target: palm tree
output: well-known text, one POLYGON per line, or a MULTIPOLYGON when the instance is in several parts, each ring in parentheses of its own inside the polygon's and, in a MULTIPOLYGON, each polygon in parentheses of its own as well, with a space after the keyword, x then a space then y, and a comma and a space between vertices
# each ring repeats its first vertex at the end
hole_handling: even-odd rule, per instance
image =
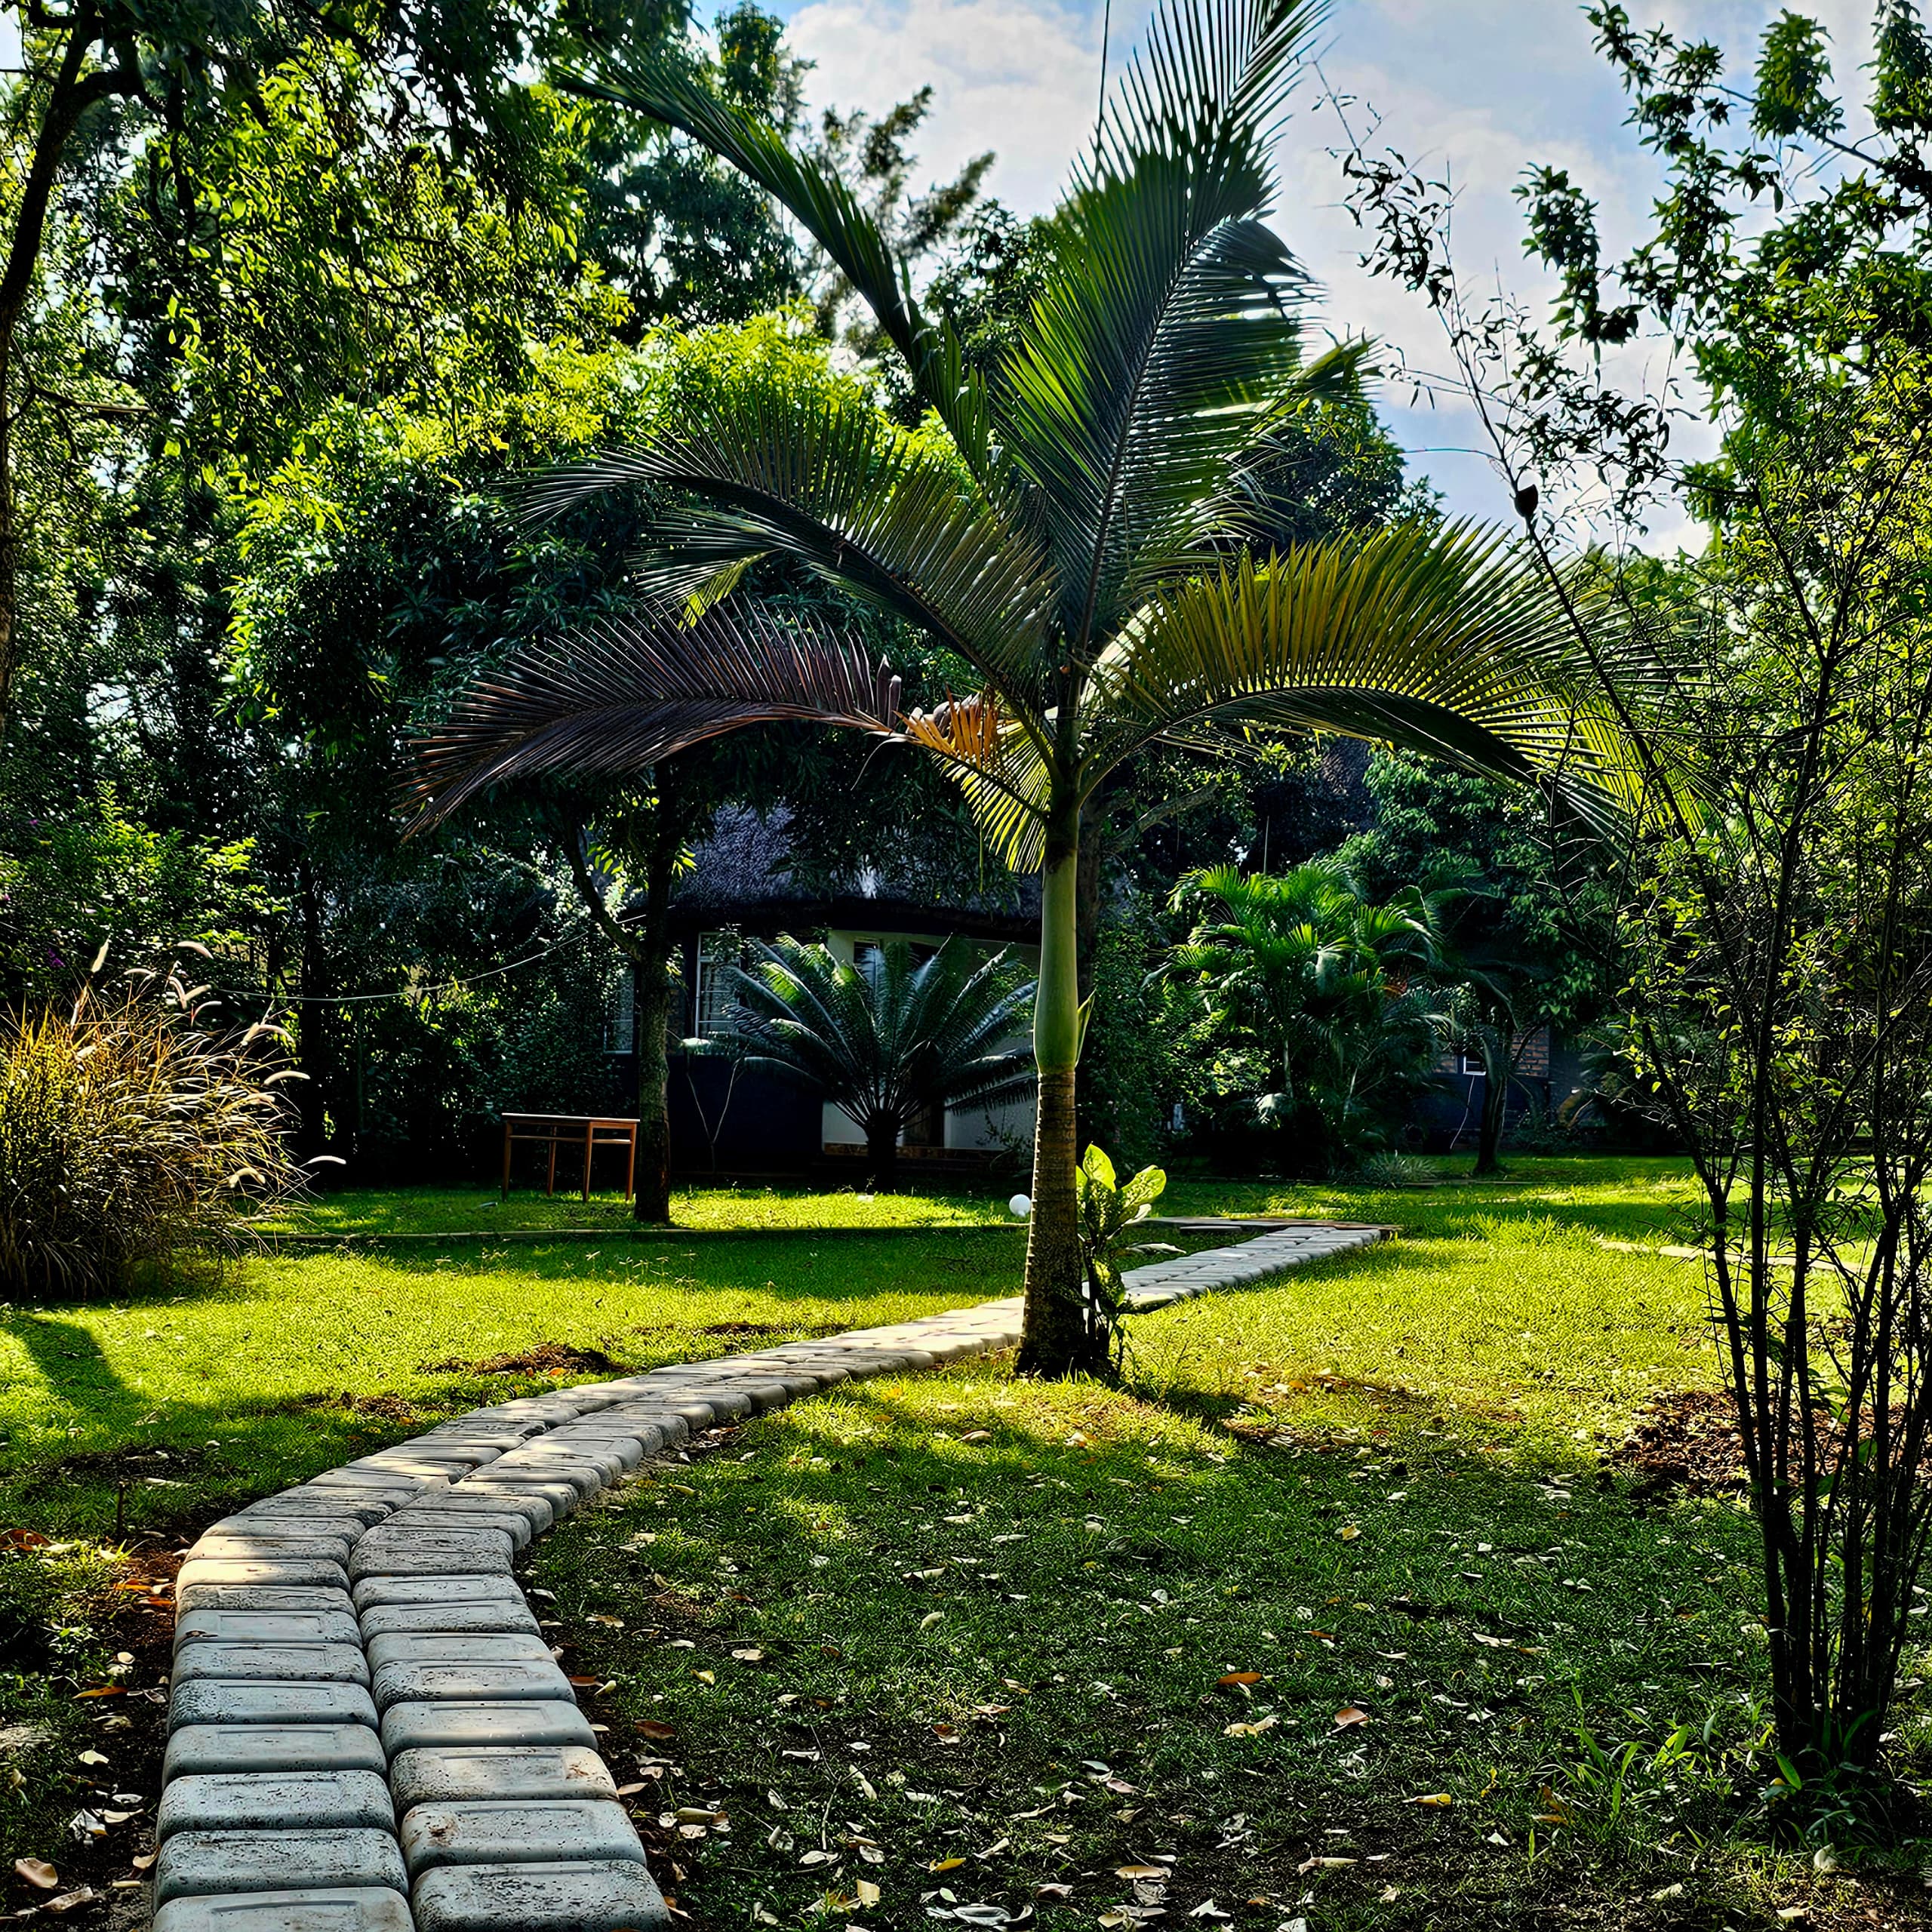
POLYGON ((737 1008, 734 1020, 746 1066, 763 1066, 814 1085, 865 1134, 872 1184, 883 1192, 895 1187, 900 1139, 909 1122, 928 1108, 1000 1101, 1024 1092, 1032 1081, 1032 1054, 1008 1044, 1026 1029, 1034 990, 1000 952, 977 966, 951 940, 921 961, 905 941, 889 942, 855 965, 841 961, 826 947, 781 940, 775 947, 754 943, 755 964, 731 974, 737 1008))
POLYGON ((924 312, 882 235, 842 183, 669 63, 615 63, 579 90, 669 124, 736 165, 793 214, 871 308, 928 416, 908 434, 860 401, 748 379, 647 443, 543 479, 532 492, 535 512, 555 514, 589 492, 643 483, 668 494, 638 558, 636 611, 518 660, 476 688, 426 748, 420 780, 432 817, 504 779, 544 769, 625 772, 712 736, 767 721, 810 720, 919 744, 940 758, 1010 864, 1043 870, 1040 976, 1032 1031, 1038 1087, 1022 1367, 1051 1374, 1106 1364, 1108 1339, 1084 1311, 1077 1226, 1075 1076, 1084 1023, 1076 974, 1078 861, 1082 804, 1136 751, 1159 743, 1226 746, 1247 730, 1324 730, 1392 741, 1520 781, 1559 772, 1580 799, 1612 787, 1617 740, 1582 694, 1597 689, 1575 659, 1567 598, 1583 596, 1480 529, 1414 525, 1258 556, 1243 546, 1246 478, 1278 420, 1336 361, 1306 365, 1297 310, 1306 278, 1262 218, 1272 194, 1267 158, 1321 0, 1169 0, 1120 85, 1054 219, 1054 253, 1032 312, 989 368, 971 367, 946 318, 924 312), (891 666, 821 617, 778 602, 747 574, 765 557, 811 574, 922 632, 957 665, 956 696, 907 709, 891 666))
POLYGON ((1429 1054, 1440 998, 1435 985, 1447 966, 1443 915, 1457 891, 1423 894, 1411 886, 1379 903, 1367 897, 1346 868, 1331 860, 1317 860, 1279 875, 1245 875, 1230 866, 1189 874, 1175 891, 1175 907, 1195 906, 1200 914, 1187 941, 1172 951, 1165 971, 1197 981, 1213 1024, 1249 1031, 1262 1042, 1268 1087, 1254 1101, 1258 1118, 1284 1127, 1297 1118, 1318 1120, 1334 1155, 1355 1153, 1401 1088, 1412 1085, 1429 1054))

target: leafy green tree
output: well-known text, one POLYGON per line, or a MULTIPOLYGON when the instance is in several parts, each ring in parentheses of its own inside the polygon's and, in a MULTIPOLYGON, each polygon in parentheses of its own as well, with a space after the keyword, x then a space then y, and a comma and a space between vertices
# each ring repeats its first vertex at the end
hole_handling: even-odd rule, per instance
POLYGON ((891 941, 853 964, 835 958, 826 946, 782 940, 774 946, 752 941, 753 964, 731 971, 737 1006, 734 1023, 745 1063, 788 1075, 817 1089, 864 1134, 871 1185, 884 1192, 897 1188, 899 1142, 909 1122, 927 1109, 968 1103, 992 1104, 1024 1092, 1031 1083, 1031 1056, 1011 1044, 1026 1028, 1035 989, 999 952, 976 964, 961 943, 950 940, 921 959, 906 941, 891 941))
POLYGON ((1077 1232, 1078 882, 1082 808, 1112 771, 1148 745, 1260 724, 1392 737, 1515 779, 1565 767, 1586 787, 1612 755, 1607 733, 1576 716, 1565 598, 1490 537, 1417 526, 1254 559, 1204 561, 1203 545, 1239 525, 1230 492, 1304 371, 1297 263, 1261 218, 1272 189, 1266 155, 1318 8, 1300 0, 1199 0, 1161 13, 1056 217, 1054 262, 1019 341, 986 377, 969 370, 951 327, 921 306, 882 235, 843 182, 663 61, 614 62, 584 90, 683 129, 777 195, 850 280, 910 372, 930 425, 909 435, 870 410, 751 384, 634 450, 553 479, 533 500, 553 513, 617 485, 648 481, 688 495, 653 529, 632 616, 526 658, 473 694, 424 756, 422 783, 438 814, 506 780, 550 769, 617 774, 729 730, 777 721, 818 721, 918 743, 952 773, 1000 851, 1043 875, 1041 978, 1033 1025, 1038 1088, 1023 1365, 1054 1373, 1106 1361, 1109 1343, 1083 1306, 1077 1232), (779 607, 743 582, 755 561, 775 554, 884 609, 949 654, 965 694, 906 710, 902 679, 856 638, 779 607))
MULTIPOLYGON (((1932 1527, 1924 1462, 1932 1444, 1932 1227, 1924 1204, 1932 1177, 1932 638, 1925 594, 1932 546, 1932 38, 1912 4, 1883 7, 1859 133, 1833 86, 1828 37, 1816 19, 1783 10, 1764 29, 1749 79, 1715 42, 1635 27, 1621 5, 1594 6, 1589 17, 1664 177, 1650 229, 1620 260, 1606 258, 1588 195, 1561 171, 1531 169, 1523 183, 1530 250, 1558 272, 1560 295, 1546 320, 1463 291, 1448 246, 1447 191, 1391 158, 1349 157, 1378 266, 1433 303, 1532 543, 1547 555, 1552 527, 1587 492, 1627 542, 1632 518, 1664 496, 1706 521, 1710 541, 1669 571, 1642 557, 1615 573, 1626 618, 1647 629, 1670 675, 1649 718, 1627 712, 1637 807, 1613 848, 1626 982, 1617 1028, 1629 1097, 1679 1137, 1703 1192, 1709 1282, 1761 1546, 1777 1777, 1767 1795, 1780 1823, 1838 1843, 1851 1830, 1891 1837, 1903 1815, 1889 1722, 1932 1527), (1712 458, 1684 463, 1669 438, 1684 392, 1672 381, 1628 392, 1603 349, 1653 330, 1681 353, 1643 362, 1693 372, 1718 438, 1712 458)), ((1599 651, 1608 641, 1580 610, 1579 640, 1599 651)))
POLYGON ((1434 980, 1443 964, 1445 897, 1404 888, 1384 902, 1371 901, 1337 862, 1315 860, 1282 875, 1245 874, 1226 866, 1184 879, 1175 900, 1196 915, 1189 940, 1174 949, 1164 970, 1198 991, 1210 1037, 1224 1043, 1247 1040, 1258 1046, 1263 1088, 1241 1097, 1249 1123, 1302 1143, 1288 1158, 1303 1172, 1349 1165, 1379 1136, 1393 1108, 1423 1084, 1435 1042, 1430 1026, 1439 1000, 1434 980))

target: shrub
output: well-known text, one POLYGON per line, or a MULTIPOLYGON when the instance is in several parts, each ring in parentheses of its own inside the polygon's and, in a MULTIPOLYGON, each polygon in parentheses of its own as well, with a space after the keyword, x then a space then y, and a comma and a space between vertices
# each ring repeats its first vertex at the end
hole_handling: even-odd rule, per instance
POLYGON ((104 1001, 89 987, 69 1011, 51 1008, 13 1021, 0 1035, 0 1291, 22 1299, 110 1293, 135 1270, 183 1249, 232 1245, 246 1212, 296 1191, 302 1177, 283 1150, 284 1103, 278 1094, 284 1035, 266 1024, 220 1035, 209 1030, 214 1011, 174 972, 115 1001, 104 1001))

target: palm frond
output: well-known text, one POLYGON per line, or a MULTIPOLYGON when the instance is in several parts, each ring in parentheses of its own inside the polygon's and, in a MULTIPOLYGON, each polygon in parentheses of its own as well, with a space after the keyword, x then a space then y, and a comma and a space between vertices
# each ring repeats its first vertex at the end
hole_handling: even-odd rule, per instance
POLYGON ((569 91, 629 109, 678 130, 738 169, 780 202, 812 236, 868 306, 908 366, 920 398, 937 414, 977 475, 986 475, 992 450, 983 384, 966 361, 956 335, 943 318, 924 314, 914 295, 909 276, 878 224, 835 173, 791 152, 778 128, 722 100, 673 51, 606 61, 599 75, 566 75, 559 83, 569 91))
POLYGON ((1017 466, 1035 485, 1063 585, 1063 626, 1078 642, 1108 623, 1136 547, 1197 505, 1252 429, 1252 420, 1298 367, 1301 334, 1293 311, 1307 282, 1286 247, 1260 220, 1272 191, 1266 152, 1275 116, 1293 81, 1296 56, 1324 9, 1309 0, 1169 0, 1058 217, 1054 267, 996 383, 1000 427, 1017 466))
POLYGON ((688 494, 697 501, 661 511, 645 531, 634 572, 647 597, 688 600, 700 609, 735 583, 750 560, 781 552, 919 629, 960 656, 1023 707, 1035 700, 1056 587, 1042 552, 938 448, 897 429, 863 400, 753 375, 718 392, 697 411, 641 445, 551 471, 528 485, 523 499, 531 516, 553 518, 589 494, 642 484, 688 494))
POLYGON ((959 787, 983 835, 1011 869, 1021 873, 1038 869, 1044 854, 1044 823, 1051 787, 1051 775, 1037 732, 1025 730, 1001 715, 995 694, 986 692, 963 700, 949 700, 930 712, 913 712, 904 721, 906 737, 938 756, 946 773, 959 787))
MULTIPOLYGON (((1246 557, 1154 598, 1097 664, 1088 698, 1089 783, 1131 750, 1155 739, 1252 726, 1328 731, 1426 752, 1469 770, 1517 780, 1555 779, 1579 810, 1599 822, 1635 802, 1625 746, 1590 665, 1580 657, 1564 592, 1504 538, 1474 526, 1406 525, 1372 536, 1303 546, 1260 565, 1246 557)), ((1626 692, 1635 689, 1628 664, 1620 667, 1626 692)), ((1589 598, 1580 580, 1571 594, 1589 598)))
POLYGON ((814 617, 781 616, 747 599, 688 621, 675 610, 650 611, 608 620, 527 652, 473 687, 452 718, 419 743, 413 787, 421 826, 434 823, 491 786, 551 771, 612 774, 637 770, 706 740, 764 721, 804 721, 851 728, 887 737, 899 736, 900 678, 861 645, 814 617))

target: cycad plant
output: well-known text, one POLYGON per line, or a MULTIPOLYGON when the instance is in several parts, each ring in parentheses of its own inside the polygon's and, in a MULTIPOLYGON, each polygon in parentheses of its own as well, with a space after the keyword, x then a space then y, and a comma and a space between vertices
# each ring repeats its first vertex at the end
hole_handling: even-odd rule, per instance
POLYGON ((1010 1044, 1027 1029, 1034 988, 1000 952, 977 965, 952 940, 921 960, 906 942, 891 942, 850 964, 825 946, 781 939, 775 946, 753 943, 754 964, 731 972, 743 1062, 804 1080, 841 1110, 865 1136, 872 1185, 884 1192, 896 1186, 899 1143, 908 1124, 928 1108, 995 1103, 1022 1094, 1032 1083, 1032 1055, 1010 1044))
POLYGON ((1083 1303, 1076 1222, 1075 1078, 1083 1026, 1076 975, 1076 884, 1082 807, 1122 762, 1153 743, 1222 744, 1253 728, 1327 730, 1394 741, 1518 780, 1560 771, 1583 793, 1607 781, 1614 740, 1579 699, 1596 688, 1571 659, 1564 588, 1479 530, 1416 525, 1262 555, 1244 543, 1248 478, 1281 416, 1309 393, 1297 311, 1306 278, 1263 218, 1272 192, 1268 160, 1319 0, 1169 0, 1119 85, 1052 223, 1052 254, 1031 313, 988 368, 971 366, 945 316, 926 312, 882 235, 841 183, 669 63, 614 63, 580 89, 672 125, 736 165, 790 211, 869 306, 928 415, 909 433, 861 403, 749 380, 639 446, 545 479, 534 507, 554 514, 589 492, 646 483, 668 504, 646 534, 635 612, 524 656, 476 688, 426 749, 421 783, 435 813, 508 778, 549 769, 626 772, 709 737, 767 721, 817 721, 917 743, 942 761, 1009 862, 1043 870, 1040 976, 1033 1033, 1038 1092, 1022 1367, 1055 1374, 1106 1361, 1108 1340, 1083 1303), (957 666, 953 694, 915 709, 888 664, 829 623, 773 598, 786 572, 753 569, 764 558, 814 574, 923 633, 957 666))

